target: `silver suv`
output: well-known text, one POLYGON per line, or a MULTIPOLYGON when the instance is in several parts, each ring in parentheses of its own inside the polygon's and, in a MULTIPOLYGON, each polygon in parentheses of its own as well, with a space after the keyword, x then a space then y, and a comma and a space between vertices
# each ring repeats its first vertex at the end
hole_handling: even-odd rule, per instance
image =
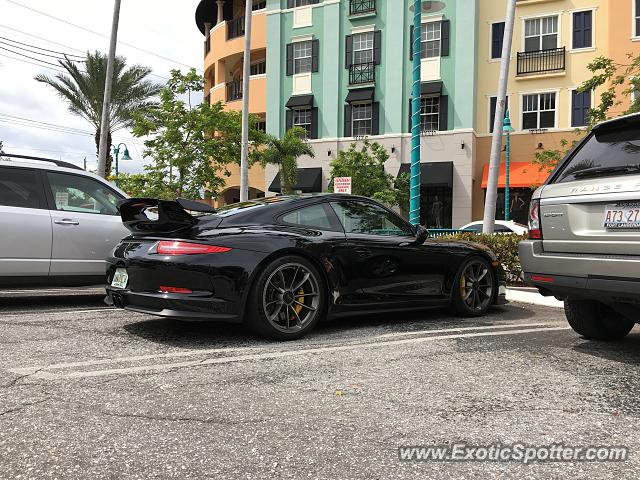
POLYGON ((640 319, 640 114, 634 114, 601 123, 563 160, 544 185, 533 194, 530 207, 529 240, 521 242, 519 251, 526 282, 537 287, 542 295, 552 295, 564 301, 566 316, 571 327, 583 337, 606 340, 624 337, 640 319))
POLYGON ((114 187, 103 179, 65 162, 25 160, 0 160, 0 286, 37 285, 87 285, 104 283, 105 261, 117 243, 129 233, 123 226, 117 208, 117 202, 126 197, 125 193, 114 187))

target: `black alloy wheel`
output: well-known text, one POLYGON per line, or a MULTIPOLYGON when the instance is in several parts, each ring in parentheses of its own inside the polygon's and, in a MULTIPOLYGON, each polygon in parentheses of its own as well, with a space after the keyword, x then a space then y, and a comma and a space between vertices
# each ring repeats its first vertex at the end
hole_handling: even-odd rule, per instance
POLYGON ((497 289, 497 283, 495 271, 489 262, 481 257, 472 257, 464 262, 457 275, 452 294, 452 303, 456 312, 464 316, 480 316, 486 313, 493 303, 497 289))
POLYGON ((258 334, 273 339, 286 340, 299 338, 311 329, 325 313, 325 297, 323 283, 317 268, 304 258, 295 256, 287 256, 273 262, 260 274, 252 292, 253 302, 252 313, 249 317, 249 326, 258 334))

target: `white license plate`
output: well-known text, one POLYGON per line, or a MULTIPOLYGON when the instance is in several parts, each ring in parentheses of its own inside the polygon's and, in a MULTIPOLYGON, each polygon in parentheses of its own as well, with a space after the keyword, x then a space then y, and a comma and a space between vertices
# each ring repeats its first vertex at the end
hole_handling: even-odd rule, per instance
POLYGON ((634 203, 623 203, 612 205, 606 205, 605 208, 603 226, 609 229, 640 229, 640 202, 634 203))
POLYGON ((128 274, 125 268, 117 268, 111 283, 111 287, 120 288, 125 289, 128 281, 128 274))

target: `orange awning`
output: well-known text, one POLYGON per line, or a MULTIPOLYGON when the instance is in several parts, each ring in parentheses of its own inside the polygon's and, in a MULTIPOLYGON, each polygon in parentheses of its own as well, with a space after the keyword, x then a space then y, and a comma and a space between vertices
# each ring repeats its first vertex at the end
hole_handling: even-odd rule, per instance
MULTIPOLYGON (((528 188, 534 186, 538 186, 544 183, 549 175, 545 167, 540 171, 540 166, 527 162, 510 162, 510 173, 509 184, 510 188, 528 188)), ((505 163, 500 164, 498 183, 498 188, 505 188, 506 167, 505 163)), ((485 164, 483 171, 482 189, 487 189, 489 164, 485 164)))

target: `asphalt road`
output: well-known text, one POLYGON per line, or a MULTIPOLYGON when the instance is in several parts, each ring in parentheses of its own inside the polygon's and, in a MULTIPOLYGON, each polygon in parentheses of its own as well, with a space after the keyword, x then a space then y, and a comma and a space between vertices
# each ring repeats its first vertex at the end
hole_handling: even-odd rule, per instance
POLYGON ((134 478, 289 479, 608 478, 640 478, 639 390, 640 327, 625 340, 614 343, 588 342, 568 330, 561 309, 519 304, 494 309, 489 316, 478 320, 453 318, 446 310, 356 318, 323 324, 304 340, 281 344, 255 339, 236 326, 182 323, 105 308, 99 290, 79 289, 35 294, 27 291, 0 292, 0 478, 134 478), (450 445, 461 442, 476 445, 505 444, 625 445, 631 449, 630 460, 611 463, 400 462, 397 447, 409 445, 450 445))

